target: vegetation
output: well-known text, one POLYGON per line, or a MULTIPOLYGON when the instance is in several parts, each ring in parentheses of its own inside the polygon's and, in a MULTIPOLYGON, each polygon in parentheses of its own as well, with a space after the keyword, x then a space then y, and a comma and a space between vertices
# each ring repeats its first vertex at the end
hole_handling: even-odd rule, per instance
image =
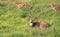
POLYGON ((37 21, 45 21, 45 22, 48 22, 51 25, 50 28, 47 29, 38 29, 37 28, 35 29, 35 28, 32 28, 29 26, 29 16, 28 15, 29 12, 26 10, 26 8, 18 9, 15 4, 13 4, 14 1, 16 1, 16 0, 0 0, 0 37, 60 37, 60 11, 58 10, 56 13, 53 11, 50 6, 49 3, 54 2, 54 3, 59 4, 60 3, 60 0, 17 0, 18 4, 19 2, 27 2, 31 6, 30 11, 32 16, 33 16, 33 18, 36 18, 37 21), (37 18, 36 17, 37 17, 37 18))

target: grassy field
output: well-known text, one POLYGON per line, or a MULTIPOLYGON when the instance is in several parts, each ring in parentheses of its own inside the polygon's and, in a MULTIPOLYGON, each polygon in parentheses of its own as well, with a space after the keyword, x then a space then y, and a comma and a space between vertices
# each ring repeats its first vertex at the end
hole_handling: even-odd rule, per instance
POLYGON ((17 0, 17 2, 27 2, 31 6, 30 11, 32 16, 33 16, 33 18, 36 18, 37 17, 37 19, 36 19, 37 21, 45 21, 45 22, 48 22, 51 25, 50 28, 47 29, 35 29, 35 28, 32 28, 29 26, 29 16, 28 16, 28 11, 25 8, 19 9, 16 7, 16 5, 11 2, 16 1, 16 0, 0 0, 0 37, 60 37, 60 11, 58 11, 56 13, 51 9, 50 5, 48 4, 52 2, 56 3, 56 4, 59 4, 60 3, 60 0, 17 0), (40 16, 39 16, 40 15, 40 16), (39 17, 38 16, 39 16, 39 17))

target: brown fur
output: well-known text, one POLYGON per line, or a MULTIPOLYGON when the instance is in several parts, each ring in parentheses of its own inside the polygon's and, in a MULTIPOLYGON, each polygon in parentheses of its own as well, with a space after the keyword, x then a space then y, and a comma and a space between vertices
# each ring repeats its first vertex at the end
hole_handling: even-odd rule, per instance
POLYGON ((46 22, 37 22, 36 26, 34 27, 39 28, 49 28, 49 24, 46 22))
POLYGON ((40 28, 49 28, 49 24, 46 22, 40 22, 40 28))

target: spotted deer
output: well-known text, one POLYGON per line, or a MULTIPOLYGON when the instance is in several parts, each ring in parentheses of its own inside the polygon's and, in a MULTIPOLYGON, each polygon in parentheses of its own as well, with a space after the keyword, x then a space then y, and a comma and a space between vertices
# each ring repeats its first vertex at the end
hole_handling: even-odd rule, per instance
POLYGON ((39 22, 35 21, 31 16, 30 19, 30 26, 36 28, 49 28, 50 25, 46 22, 39 22))
POLYGON ((24 3, 16 3, 16 5, 19 9, 25 7, 25 8, 29 8, 29 4, 26 2, 22 2, 24 3))
POLYGON ((53 3, 50 3, 51 8, 56 12, 56 11, 60 9, 60 4, 57 4, 57 5, 53 3))

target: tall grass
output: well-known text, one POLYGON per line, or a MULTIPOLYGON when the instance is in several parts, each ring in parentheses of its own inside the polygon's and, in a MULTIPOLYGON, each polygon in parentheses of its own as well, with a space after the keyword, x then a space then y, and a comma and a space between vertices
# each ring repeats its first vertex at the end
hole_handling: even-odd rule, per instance
POLYGON ((16 7, 16 5, 11 2, 16 1, 16 0, 6 0, 4 1, 4 0, 0 0, 0 37, 60 37, 60 11, 58 11, 56 13, 51 8, 49 4, 50 2, 55 2, 56 4, 59 4, 59 2, 60 0, 17 0, 18 4, 19 2, 27 2, 31 6, 30 11, 32 16, 33 16, 33 18, 36 18, 37 21, 45 21, 45 22, 48 22, 51 25, 50 28, 47 29, 35 29, 35 28, 32 28, 29 26, 29 17, 28 17, 28 11, 25 8, 19 9, 16 7), (5 1, 7 1, 6 3, 5 1), (37 17, 37 18, 36 18, 37 17))

